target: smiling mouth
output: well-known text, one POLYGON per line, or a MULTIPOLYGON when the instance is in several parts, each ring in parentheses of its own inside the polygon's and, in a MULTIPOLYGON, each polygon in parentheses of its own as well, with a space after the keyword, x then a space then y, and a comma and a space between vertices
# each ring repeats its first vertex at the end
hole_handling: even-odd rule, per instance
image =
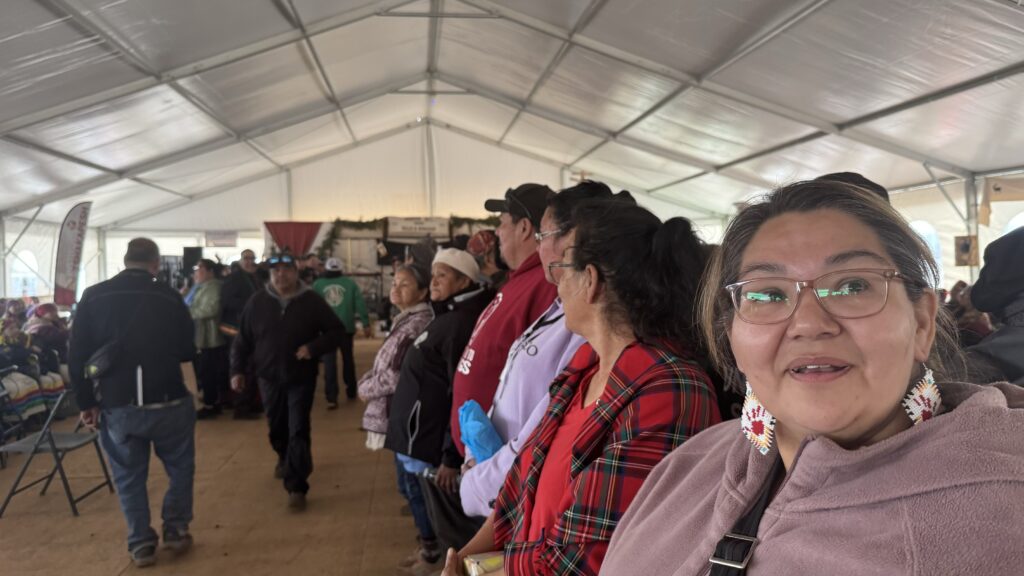
POLYGON ((805 374, 828 373, 832 373, 841 372, 850 366, 846 365, 821 364, 811 364, 794 367, 790 371, 795 374, 805 374))

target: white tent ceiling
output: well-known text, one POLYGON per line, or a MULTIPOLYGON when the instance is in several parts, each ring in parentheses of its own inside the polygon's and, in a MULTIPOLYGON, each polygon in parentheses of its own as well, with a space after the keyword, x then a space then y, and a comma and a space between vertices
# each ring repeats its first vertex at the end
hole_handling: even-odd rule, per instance
POLYGON ((948 181, 1019 170, 1024 161, 1024 11, 1015 0, 181 0, 9 0, 0 11, 0 216, 58 221, 72 203, 93 200, 92 224, 109 229, 238 229, 269 218, 317 219, 436 214, 482 215, 482 199, 526 179, 561 185, 572 171, 627 186, 658 210, 717 220, 735 211, 732 204, 775 184, 835 171, 858 171, 892 189, 931 181, 924 165, 948 181))

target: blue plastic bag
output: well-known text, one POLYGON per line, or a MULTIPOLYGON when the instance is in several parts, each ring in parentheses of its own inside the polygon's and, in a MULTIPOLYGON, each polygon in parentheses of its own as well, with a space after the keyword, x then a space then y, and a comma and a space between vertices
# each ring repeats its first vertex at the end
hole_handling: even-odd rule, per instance
POLYGON ((478 463, 485 461, 496 453, 504 444, 487 415, 476 400, 469 400, 459 408, 459 420, 461 431, 462 443, 467 446, 478 463))

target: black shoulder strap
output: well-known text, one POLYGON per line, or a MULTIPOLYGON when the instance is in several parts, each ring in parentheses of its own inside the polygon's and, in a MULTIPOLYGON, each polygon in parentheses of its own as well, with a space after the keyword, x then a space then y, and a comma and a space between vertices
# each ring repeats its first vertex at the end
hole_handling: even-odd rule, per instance
POLYGON ((772 467, 754 505, 733 527, 732 531, 723 536, 716 546, 713 556, 710 558, 711 568, 708 576, 743 576, 759 541, 756 537, 761 519, 771 499, 774 487, 780 475, 784 474, 784 467, 779 457, 772 467))

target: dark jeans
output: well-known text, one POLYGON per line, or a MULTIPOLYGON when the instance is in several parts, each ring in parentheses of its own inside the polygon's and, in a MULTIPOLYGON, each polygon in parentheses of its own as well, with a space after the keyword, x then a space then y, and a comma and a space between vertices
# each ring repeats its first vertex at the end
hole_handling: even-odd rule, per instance
POLYGON ((435 540, 436 536, 430 521, 425 500, 420 487, 418 475, 407 472, 396 456, 395 461, 399 491, 408 502, 412 513, 413 519, 421 540, 435 540))
POLYGON ((198 383, 204 405, 210 407, 222 405, 228 401, 230 387, 229 366, 229 346, 221 346, 216 348, 200 349, 195 361, 198 383))
POLYGON ((293 382, 276 384, 260 378, 259 385, 269 426, 269 437, 271 445, 284 467, 284 486, 288 492, 308 493, 309 488, 308 479, 313 470, 311 450, 311 430, 310 415, 315 394, 316 382, 315 378, 305 382, 293 382))
POLYGON ((100 428, 100 439, 107 456, 123 513, 128 524, 128 547, 130 551, 142 546, 157 543, 157 535, 150 525, 150 512, 147 484, 151 447, 164 466, 169 482, 161 513, 164 532, 186 533, 193 516, 193 487, 195 467, 195 447, 194 432, 196 416, 191 395, 187 396, 174 405, 158 408, 141 408, 134 406, 126 406, 103 410, 100 428))
POLYGON ((465 546, 483 525, 485 518, 468 517, 463 511, 459 494, 451 494, 441 489, 432 481, 422 477, 418 477, 422 492, 426 500, 427 509, 431 523, 444 548, 452 547, 458 550, 465 546))
MULTIPOLYGON (((343 378, 346 388, 346 394, 348 398, 355 398, 357 382, 355 373, 354 354, 353 347, 354 339, 353 334, 346 332, 342 337, 339 348, 342 354, 343 366, 343 378)), ((339 395, 339 388, 337 376, 337 352, 333 350, 323 356, 325 376, 325 395, 328 402, 337 402, 339 395)))

